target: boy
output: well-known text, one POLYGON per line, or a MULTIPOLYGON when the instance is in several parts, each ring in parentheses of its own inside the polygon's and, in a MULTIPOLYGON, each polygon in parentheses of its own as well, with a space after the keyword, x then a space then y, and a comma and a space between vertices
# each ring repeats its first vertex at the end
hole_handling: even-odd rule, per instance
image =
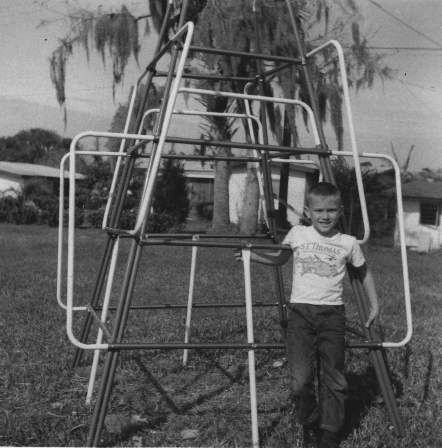
POLYGON ((311 446, 319 435, 319 448, 339 447, 338 434, 344 423, 344 403, 346 396, 347 385, 344 374, 345 320, 342 296, 342 285, 347 263, 351 263, 358 272, 370 303, 370 314, 365 326, 369 327, 378 314, 379 306, 372 276, 366 265, 364 256, 355 238, 341 233, 336 228, 342 212, 340 191, 332 183, 320 182, 310 190, 307 196, 305 212, 312 225, 308 227, 297 225, 289 231, 282 243, 290 246, 293 250, 265 251, 253 252, 250 260, 266 264, 278 265, 283 264, 293 255, 293 279, 291 297, 288 305, 287 350, 288 363, 291 375, 291 388, 294 399, 297 418, 303 426, 304 446, 311 446), (316 399, 314 380, 316 360, 319 355, 320 380, 319 403, 316 399))

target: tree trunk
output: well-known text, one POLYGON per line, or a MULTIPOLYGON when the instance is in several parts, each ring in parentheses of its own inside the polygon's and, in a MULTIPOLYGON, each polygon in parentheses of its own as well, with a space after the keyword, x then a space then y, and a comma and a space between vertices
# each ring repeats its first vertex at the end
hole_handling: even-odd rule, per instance
POLYGON ((258 217, 259 191, 256 167, 252 161, 247 164, 247 174, 245 184, 243 203, 240 219, 240 232, 243 233, 250 234, 255 233, 257 229, 258 217))
MULTIPOLYGON (((211 232, 223 232, 227 230, 230 224, 229 215, 229 175, 230 173, 228 161, 215 161, 214 195, 213 215, 211 232)), ((222 149, 218 149, 221 155, 222 149)))

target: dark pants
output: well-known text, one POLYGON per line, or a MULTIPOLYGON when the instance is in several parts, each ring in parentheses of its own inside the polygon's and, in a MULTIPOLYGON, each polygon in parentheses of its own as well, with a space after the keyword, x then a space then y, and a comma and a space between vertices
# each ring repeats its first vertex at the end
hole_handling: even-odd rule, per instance
POLYGON ((320 427, 333 432, 337 432, 342 428, 344 421, 344 410, 347 388, 347 384, 344 374, 345 340, 345 319, 344 306, 317 305, 303 304, 290 304, 288 313, 287 344, 287 351, 289 367, 291 376, 291 389, 295 402, 295 407, 298 420, 304 426, 318 421, 320 427), (316 399, 315 386, 315 373, 319 373, 318 378, 319 401, 316 399), (319 364, 319 372, 315 369, 319 364))

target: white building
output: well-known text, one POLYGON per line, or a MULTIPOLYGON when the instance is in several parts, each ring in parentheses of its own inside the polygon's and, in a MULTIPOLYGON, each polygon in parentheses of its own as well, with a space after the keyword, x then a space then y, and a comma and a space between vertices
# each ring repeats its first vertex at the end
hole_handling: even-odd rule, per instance
MULTIPOLYGON (((43 178, 52 183, 55 190, 57 188, 60 172, 58 168, 28 163, 0 161, 0 195, 15 195, 20 194, 23 190, 27 181, 32 178, 43 178)), ((84 179, 85 176, 77 173, 74 177, 78 180, 84 179)), ((65 171, 65 178, 69 180, 69 173, 65 171)))
MULTIPOLYGON (((441 248, 442 240, 442 222, 441 218, 442 208, 442 182, 438 181, 424 180, 420 180, 402 184, 402 190, 404 210, 404 220, 406 244, 410 249, 422 252, 441 248)), ((398 245, 398 231, 396 225, 395 234, 395 241, 398 245)))
MULTIPOLYGON (((289 173, 287 197, 287 203, 282 205, 287 206, 287 220, 292 225, 298 224, 303 214, 305 195, 308 188, 318 181, 319 171, 314 162, 304 161, 292 161, 289 165, 289 173)), ((238 164, 231 167, 231 175, 229 181, 229 207, 230 221, 235 224, 239 222, 241 215, 245 186, 246 175, 247 175, 244 164, 240 165, 238 164)), ((274 162, 271 165, 272 184, 274 196, 274 207, 277 212, 281 207, 280 194, 280 175, 282 163, 274 162)))

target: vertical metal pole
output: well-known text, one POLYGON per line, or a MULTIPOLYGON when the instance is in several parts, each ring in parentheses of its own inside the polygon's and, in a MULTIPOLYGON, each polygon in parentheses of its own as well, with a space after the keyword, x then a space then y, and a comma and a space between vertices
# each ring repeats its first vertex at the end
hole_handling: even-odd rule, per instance
MULTIPOLYGON (((250 396, 251 416, 252 438, 252 448, 259 448, 258 414, 257 407, 255 360, 255 353, 254 349, 248 349, 248 356, 249 378, 250 396)), ((247 329, 247 341, 250 345, 254 343, 253 313, 252 302, 251 282, 250 263, 250 249, 242 249, 242 255, 244 271, 245 297, 247 329)))
MULTIPOLYGON (((264 183, 265 200, 267 205, 268 222, 270 227, 269 231, 274 242, 277 242, 276 237, 276 227, 274 203, 270 164, 267 150, 263 152, 261 161, 264 183)), ((281 330, 283 339, 285 339, 287 323, 287 315, 285 307, 285 296, 283 282, 282 270, 280 266, 273 267, 278 299, 278 307, 281 330)), ((269 140, 268 135, 265 106, 261 102, 260 109, 260 116, 263 132, 263 143, 267 145, 269 140)), ((256 7, 255 2, 253 5, 256 51, 261 53, 259 27, 256 7)), ((261 76, 258 80, 259 95, 265 95, 263 85, 264 81, 261 76)), ((262 73, 262 62, 259 58, 257 62, 259 72, 262 73)))
MULTIPOLYGON (((131 300, 143 247, 138 241, 134 239, 131 244, 125 276, 123 282, 122 290, 118 307, 116 314, 112 339, 112 343, 120 343, 124 333, 130 307, 131 300)), ((92 420, 88 437, 88 446, 94 446, 98 445, 108 406, 113 384, 114 377, 118 361, 119 351, 111 351, 107 353, 101 385, 95 406, 92 420)), ((175 46, 172 53, 169 71, 169 76, 167 77, 164 98, 167 98, 170 90, 173 79, 173 74, 178 57, 178 52, 175 46)), ((163 101, 161 107, 155 133, 157 136, 164 120, 164 116, 167 106, 167 101, 163 101)), ((189 0, 184 0, 182 7, 178 28, 182 27, 186 14, 189 0)), ((144 234, 147 223, 147 215, 141 229, 141 234, 144 234)), ((168 20, 167 16, 164 20, 168 20)))
MULTIPOLYGON (((106 288, 101 316, 101 320, 104 324, 106 322, 108 309, 112 288, 119 248, 119 238, 118 238, 113 248, 112 257, 108 275, 106 288)), ((92 362, 90 377, 86 399, 86 404, 89 405, 92 397, 98 365, 100 350, 94 350, 93 364, 92 362)), ((102 342, 103 332, 101 328, 98 331, 97 340, 97 344, 100 344, 102 342)))
MULTIPOLYGON (((198 246, 192 246, 192 254, 190 275, 189 288, 186 319, 184 343, 190 343, 191 325, 192 308, 193 302, 194 290, 194 286, 196 267, 196 262, 198 250, 198 246)), ((187 366, 188 356, 188 349, 184 349, 183 354, 183 366, 187 366)), ((199 240, 199 235, 194 235, 192 238, 194 242, 199 240)))
MULTIPOLYGON (((391 381, 386 363, 385 353, 381 349, 375 350, 370 350, 370 358, 373 364, 381 390, 391 418, 399 434, 403 433, 403 427, 395 398, 391 381)), ((306 62, 304 45, 292 7, 290 0, 286 0, 286 2, 295 37, 297 47, 302 63, 303 72, 305 79, 312 108, 317 126, 321 144, 326 153, 327 147, 321 122, 319 119, 318 107, 316 98, 311 81, 311 76, 306 62)), ((349 268, 348 272, 353 290, 356 300, 361 321, 364 323, 368 317, 367 300, 364 289, 359 278, 349 268)), ((329 158, 329 154, 319 155, 321 170, 325 181, 336 184, 329 158)), ((379 339, 374 329, 367 330, 367 336, 370 341, 375 340, 375 337, 379 339)), ((341 225, 346 228, 345 221, 341 225)))

